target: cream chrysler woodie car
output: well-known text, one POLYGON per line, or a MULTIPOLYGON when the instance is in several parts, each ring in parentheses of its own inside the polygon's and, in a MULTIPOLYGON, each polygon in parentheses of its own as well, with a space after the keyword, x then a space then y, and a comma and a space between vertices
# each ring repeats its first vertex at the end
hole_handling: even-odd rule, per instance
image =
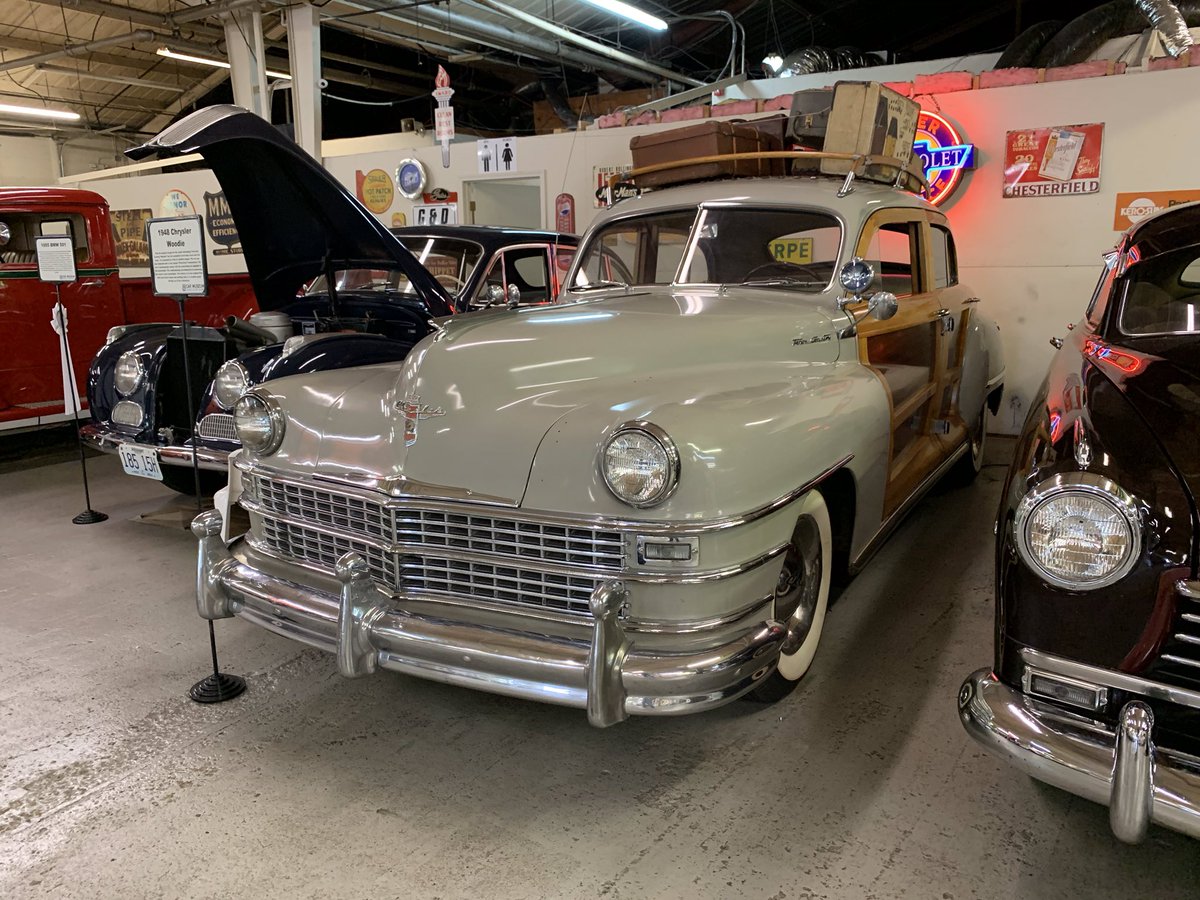
POLYGON ((887 185, 812 175, 711 181, 646 192, 606 210, 586 235, 568 277, 565 305, 493 311, 444 321, 401 362, 282 378, 254 388, 236 404, 236 426, 244 448, 231 462, 229 495, 192 525, 200 541, 198 604, 204 618, 236 616, 335 654, 342 675, 359 676, 384 668, 467 687, 586 709, 591 723, 604 726, 634 715, 704 711, 743 695, 779 700, 810 670, 820 640, 833 574, 856 571, 926 488, 952 467, 968 478, 980 469, 988 404, 995 410, 1004 375, 996 330, 958 279, 954 243, 945 216, 921 198, 887 185), (221 523, 248 513, 248 532, 236 538, 221 523))

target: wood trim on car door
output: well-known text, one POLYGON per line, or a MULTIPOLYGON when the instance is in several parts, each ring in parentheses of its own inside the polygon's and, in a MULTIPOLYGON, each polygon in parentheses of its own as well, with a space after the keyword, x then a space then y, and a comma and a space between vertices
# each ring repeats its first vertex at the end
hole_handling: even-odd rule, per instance
POLYGON ((898 311, 891 319, 880 321, 868 316, 858 326, 859 359, 878 377, 888 397, 891 414, 889 433, 888 475, 883 515, 890 515, 944 459, 946 452, 934 429, 946 368, 938 312, 942 293, 934 289, 928 218, 924 209, 891 208, 878 211, 867 220, 856 244, 856 255, 866 256, 875 233, 883 226, 893 224, 915 225, 916 247, 910 251, 913 270, 913 293, 898 298, 898 311), (890 363, 879 358, 881 354, 896 353, 897 363, 890 363), (921 382, 921 368, 928 370, 921 382), (906 385, 898 397, 901 381, 906 385))

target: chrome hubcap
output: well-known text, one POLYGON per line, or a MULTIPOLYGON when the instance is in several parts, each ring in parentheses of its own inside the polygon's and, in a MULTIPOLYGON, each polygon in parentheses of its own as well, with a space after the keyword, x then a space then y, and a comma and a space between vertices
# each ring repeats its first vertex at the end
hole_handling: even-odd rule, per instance
POLYGON ((775 594, 776 618, 785 624, 787 634, 782 649, 784 654, 794 652, 803 644, 811 629, 820 593, 823 564, 820 532, 814 520, 805 518, 797 526, 787 551, 775 594))

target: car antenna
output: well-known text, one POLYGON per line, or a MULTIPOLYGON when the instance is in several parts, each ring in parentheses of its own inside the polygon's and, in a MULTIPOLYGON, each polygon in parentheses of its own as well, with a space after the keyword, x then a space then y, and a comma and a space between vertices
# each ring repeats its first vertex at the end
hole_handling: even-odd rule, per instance
POLYGON ((340 320, 338 305, 339 307, 336 284, 335 271, 333 267, 332 250, 327 247, 326 254, 323 263, 323 267, 325 274, 329 298, 330 310, 330 318, 334 320, 340 320))

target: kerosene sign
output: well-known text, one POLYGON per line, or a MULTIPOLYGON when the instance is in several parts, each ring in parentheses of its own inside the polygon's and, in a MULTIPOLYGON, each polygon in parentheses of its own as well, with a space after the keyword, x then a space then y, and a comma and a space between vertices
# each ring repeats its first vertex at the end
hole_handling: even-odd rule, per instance
POLYGON ((964 142, 955 128, 942 116, 932 112, 923 111, 919 114, 914 145, 914 154, 921 160, 929 187, 927 199, 936 206, 943 203, 955 192, 961 181, 964 171, 975 167, 975 145, 964 142))

